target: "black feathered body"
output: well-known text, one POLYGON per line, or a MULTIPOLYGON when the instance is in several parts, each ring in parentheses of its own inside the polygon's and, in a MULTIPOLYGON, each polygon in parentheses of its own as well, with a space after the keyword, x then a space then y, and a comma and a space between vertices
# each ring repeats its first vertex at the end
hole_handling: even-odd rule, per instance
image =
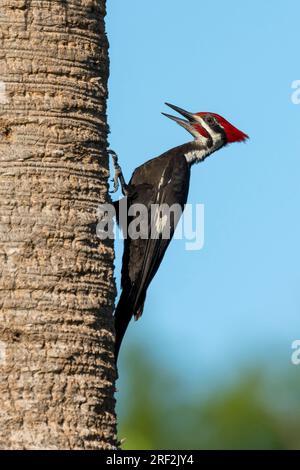
MULTIPOLYGON (((121 280, 122 292, 115 313, 115 322, 116 338, 115 353, 117 358, 121 343, 131 317, 139 318, 142 313, 147 290, 162 261, 166 250, 172 238, 179 219, 178 217, 170 217, 170 237, 164 240, 158 233, 156 238, 151 237, 150 230, 153 226, 153 219, 151 222, 151 206, 166 204, 170 206, 178 203, 183 211, 188 195, 190 179, 190 165, 185 156, 194 151, 200 151, 199 143, 191 142, 170 150, 158 157, 148 161, 135 170, 128 185, 129 193, 127 197, 127 205, 128 209, 134 204, 144 204, 148 210, 149 233, 146 239, 141 238, 133 239, 129 236, 124 241, 124 249, 121 280)), ((133 220, 128 217, 128 224, 133 220)))

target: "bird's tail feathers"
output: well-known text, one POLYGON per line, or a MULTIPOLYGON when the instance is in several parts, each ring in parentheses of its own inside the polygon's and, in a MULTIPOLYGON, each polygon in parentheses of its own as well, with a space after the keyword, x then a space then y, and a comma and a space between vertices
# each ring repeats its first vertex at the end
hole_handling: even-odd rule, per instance
POLYGON ((131 288, 129 291, 127 289, 123 289, 117 306, 114 314, 115 326, 115 333, 116 337, 115 342, 115 361, 117 362, 119 352, 122 341, 127 329, 129 323, 133 315, 137 321, 142 314, 145 300, 145 294, 142 299, 136 297, 136 290, 131 288))

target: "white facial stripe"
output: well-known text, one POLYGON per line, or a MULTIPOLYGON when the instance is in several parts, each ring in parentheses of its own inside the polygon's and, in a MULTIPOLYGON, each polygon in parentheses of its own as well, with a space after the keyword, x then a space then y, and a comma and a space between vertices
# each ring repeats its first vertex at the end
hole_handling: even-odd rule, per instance
POLYGON ((202 149, 196 150, 192 150, 186 153, 185 157, 188 163, 194 163, 199 162, 212 153, 219 149, 223 144, 223 139, 221 134, 216 132, 208 126, 208 124, 199 116, 193 116, 206 131, 209 135, 212 141, 212 145, 210 148, 206 145, 209 139, 205 137, 198 133, 196 140, 202 142, 206 147, 202 149))
POLYGON ((222 142, 222 138, 221 134, 216 132, 208 126, 206 122, 199 116, 197 116, 197 120, 199 120, 202 126, 208 133, 211 137, 213 142, 213 146, 214 150, 215 150, 221 146, 222 142))
POLYGON ((210 135, 212 139, 213 143, 213 145, 214 151, 222 145, 222 138, 221 134, 216 132, 212 129, 210 129, 207 125, 207 131, 210 135))

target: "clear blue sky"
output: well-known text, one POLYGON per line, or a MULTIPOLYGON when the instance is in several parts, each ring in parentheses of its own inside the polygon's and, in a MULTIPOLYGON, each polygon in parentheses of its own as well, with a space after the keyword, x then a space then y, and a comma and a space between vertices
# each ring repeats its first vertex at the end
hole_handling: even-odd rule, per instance
MULTIPOLYGON (((300 256, 299 252, 300 230, 299 204, 300 188, 300 106, 292 103, 292 81, 300 79, 299 60, 299 30, 300 0, 274 1, 270 0, 245 2, 234 0, 208 2, 200 0, 108 0, 107 28, 110 44, 109 121, 111 130, 110 146, 118 152, 127 180, 136 166, 170 148, 189 140, 189 134, 159 113, 165 109, 164 102, 168 101, 192 111, 211 111, 221 114, 247 133, 251 139, 247 144, 236 144, 223 149, 192 170, 189 203, 205 203, 205 247, 199 252, 185 251, 183 242, 173 240, 158 274, 149 290, 142 320, 131 324, 123 348, 123 352, 135 342, 144 343, 147 352, 167 366, 171 364, 185 380, 202 377, 205 373, 221 378, 257 357, 269 362, 271 352, 275 352, 283 366, 290 367, 291 341, 300 338, 300 256)), ((118 243, 117 278, 119 283, 121 247, 118 243)))

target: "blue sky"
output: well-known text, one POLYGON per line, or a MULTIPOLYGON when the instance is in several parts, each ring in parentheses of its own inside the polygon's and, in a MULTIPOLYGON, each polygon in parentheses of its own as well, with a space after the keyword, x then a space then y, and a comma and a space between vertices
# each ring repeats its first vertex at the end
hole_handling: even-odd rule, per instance
MULTIPOLYGON (((273 351, 283 367, 290 368, 291 342, 300 337, 300 258, 299 251, 300 229, 299 207, 300 145, 300 106, 292 103, 292 81, 300 79, 299 62, 299 28, 300 0, 241 2, 237 0, 206 2, 198 0, 143 0, 108 0, 107 30, 110 43, 109 122, 111 130, 110 145, 118 153, 127 180, 136 166, 170 148, 189 140, 189 135, 181 128, 161 115, 160 111, 167 111, 164 102, 168 101, 191 111, 212 111, 222 115, 249 135, 251 139, 247 144, 235 144, 223 149, 192 169, 189 203, 205 203, 205 245, 201 251, 185 251, 183 241, 173 240, 158 274, 149 289, 146 305, 142 319, 130 325, 123 347, 123 353, 135 342, 143 343, 148 353, 167 367, 171 365, 185 381, 199 379, 205 374, 220 379, 247 362, 258 360, 268 362, 273 351)), ((117 243, 116 275, 119 283, 121 246, 117 243)), ((119 372, 122 376, 122 359, 119 372)))

